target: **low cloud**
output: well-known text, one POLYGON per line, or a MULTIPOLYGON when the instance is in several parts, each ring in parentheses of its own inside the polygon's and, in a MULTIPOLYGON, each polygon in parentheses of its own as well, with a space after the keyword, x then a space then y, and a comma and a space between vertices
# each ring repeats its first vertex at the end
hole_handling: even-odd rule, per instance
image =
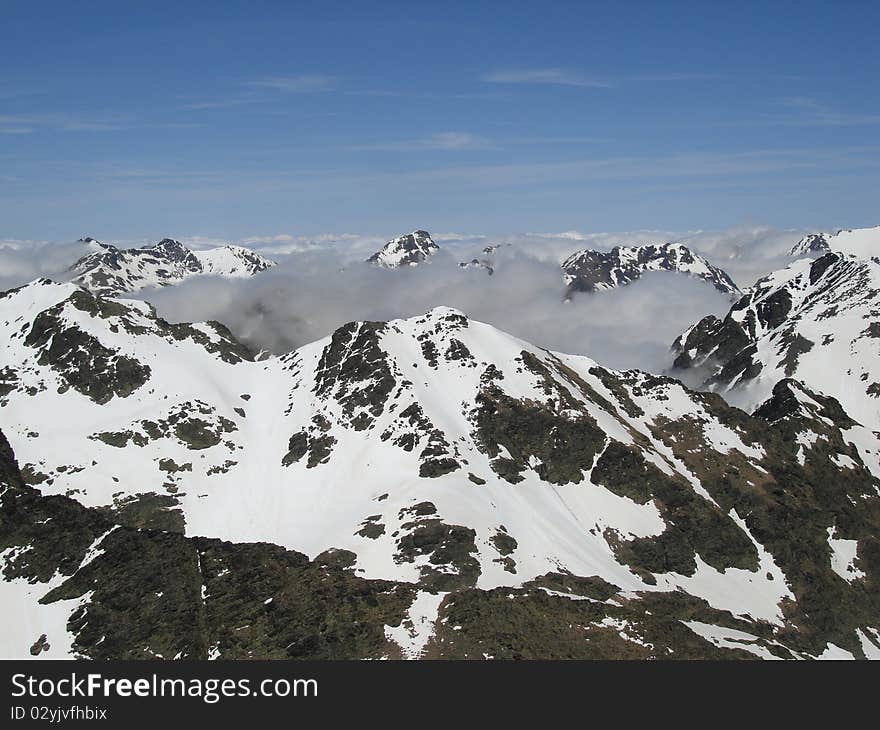
POLYGON ((68 278, 67 268, 88 251, 86 245, 80 242, 62 243, 39 241, 0 239, 0 291, 5 291, 41 277, 46 277, 61 280, 68 278))
POLYGON ((719 267, 725 270, 742 289, 752 286, 758 279, 775 270, 786 266, 792 262, 789 252, 793 245, 805 235, 808 231, 794 229, 782 230, 765 226, 749 226, 745 225, 722 231, 711 231, 691 233, 678 239, 719 267))
POLYGON ((178 286, 142 293, 164 317, 174 320, 220 319, 252 347, 280 353, 324 337, 344 323, 354 320, 385 320, 419 315, 438 305, 451 306, 528 341, 558 351, 587 355, 608 366, 662 371, 670 364, 669 345, 694 319, 709 313, 722 314, 730 305, 729 300, 704 283, 679 275, 653 274, 628 287, 603 293, 579 295, 566 303, 558 265, 552 260, 541 260, 511 247, 496 254, 494 276, 479 268, 463 269, 458 266, 460 258, 447 251, 436 254, 428 264, 392 271, 345 261, 336 250, 310 251, 287 257, 275 268, 249 280, 231 281, 205 277, 192 279, 178 286))
MULTIPOLYGON (((574 251, 586 248, 608 250, 614 246, 681 240, 729 273, 743 287, 792 261, 786 252, 803 233, 756 226, 744 226, 726 231, 680 233, 653 230, 618 233, 530 233, 495 236, 463 232, 436 234, 441 250, 427 263, 413 268, 387 270, 366 265, 363 260, 383 245, 388 236, 346 233, 309 236, 286 234, 243 237, 239 242, 275 259, 279 266, 249 279, 232 280, 198 276, 175 286, 140 292, 137 296, 152 302, 163 316, 174 321, 220 320, 251 347, 281 353, 322 338, 349 320, 385 320, 419 315, 437 305, 451 306, 535 344, 569 353, 587 355, 610 367, 664 371, 672 363, 668 347, 680 332, 707 314, 724 315, 731 301, 702 281, 677 274, 653 273, 628 286, 595 294, 580 294, 567 303, 558 264, 574 251), (494 276, 481 268, 461 269, 458 263, 484 257, 486 245, 498 246, 493 255, 494 276)), ((0 240, 0 288, 5 290, 44 275, 60 280, 70 277, 69 266, 87 250, 83 244, 0 240)), ((215 237, 194 236, 179 239, 194 249, 223 244, 215 237)), ((146 241, 119 242, 119 246, 146 245, 146 241)))

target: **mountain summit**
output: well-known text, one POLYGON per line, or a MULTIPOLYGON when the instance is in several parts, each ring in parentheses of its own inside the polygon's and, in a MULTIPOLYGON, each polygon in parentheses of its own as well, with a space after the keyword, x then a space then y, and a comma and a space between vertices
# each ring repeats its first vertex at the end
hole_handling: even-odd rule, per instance
POLYGON ((640 278, 643 273, 653 271, 666 271, 682 273, 702 279, 723 293, 734 296, 740 294, 740 290, 726 273, 681 243, 665 243, 634 246, 618 246, 607 252, 587 249, 573 253, 562 264, 565 279, 571 291, 594 291, 608 289, 628 284, 640 278))
POLYGON ((366 262, 388 268, 396 268, 409 265, 413 266, 425 260, 439 250, 439 246, 435 243, 428 232, 423 230, 416 230, 411 233, 396 238, 386 243, 384 247, 368 258, 366 262))

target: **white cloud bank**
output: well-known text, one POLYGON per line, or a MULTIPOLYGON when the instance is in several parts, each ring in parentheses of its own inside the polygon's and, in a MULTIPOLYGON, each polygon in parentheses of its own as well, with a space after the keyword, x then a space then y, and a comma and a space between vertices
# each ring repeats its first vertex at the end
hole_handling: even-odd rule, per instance
MULTIPOLYGON (((607 250, 616 245, 682 240, 730 273, 741 287, 789 261, 786 251, 804 233, 760 227, 745 227, 719 232, 678 233, 659 231, 584 234, 577 231, 489 236, 460 233, 436 234, 441 250, 428 264, 400 270, 386 270, 365 265, 364 259, 384 244, 385 237, 350 234, 311 236, 278 235, 249 237, 239 241, 273 257, 280 265, 251 279, 237 280, 197 277, 173 287, 144 291, 139 295, 153 303, 162 315, 173 321, 220 320, 253 347, 281 353, 322 337, 349 320, 382 320, 419 315, 437 305, 451 306, 531 342, 560 351, 587 355, 608 366, 662 371, 670 365, 669 345, 683 329, 707 314, 723 314, 731 304, 727 298, 699 280, 675 274, 653 273, 630 286, 564 301, 559 263, 573 251, 585 248, 607 250), (461 269, 457 263, 481 256, 483 247, 500 244, 494 255, 495 274, 489 277, 484 269, 461 269)), ((85 250, 81 243, 59 244, 0 240, 0 288, 6 289, 41 276, 65 279, 65 270, 85 250)), ((207 236, 181 239, 195 249, 223 243, 207 236)), ((119 245, 143 245, 141 240, 119 245)))
POLYGON ((354 320, 382 320, 419 315, 437 305, 451 306, 535 344, 570 353, 585 354, 611 367, 662 370, 669 365, 669 345, 685 326, 708 313, 721 314, 731 305, 728 299, 703 282, 678 275, 653 274, 632 285, 608 292, 579 295, 566 303, 558 263, 529 256, 512 247, 497 253, 493 277, 481 268, 460 269, 457 257, 448 252, 437 253, 427 265, 394 270, 372 267, 360 262, 344 263, 335 251, 313 251, 285 257, 279 266, 252 279, 231 281, 205 277, 191 279, 179 286, 141 293, 167 318, 174 320, 220 319, 251 346, 281 353, 325 336, 344 323, 354 320))

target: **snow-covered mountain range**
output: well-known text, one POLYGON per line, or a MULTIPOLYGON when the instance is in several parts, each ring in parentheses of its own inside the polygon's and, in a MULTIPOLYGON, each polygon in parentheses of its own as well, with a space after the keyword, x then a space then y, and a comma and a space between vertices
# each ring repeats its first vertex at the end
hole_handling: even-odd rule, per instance
MULTIPOLYGON (((741 292, 729 275, 683 244, 670 243, 615 247, 610 251, 584 249, 571 254, 562 264, 562 278, 570 293, 577 291, 602 291, 635 282, 646 272, 666 272, 681 273, 699 278, 725 294, 738 297, 741 292)), ((419 265, 441 249, 424 229, 416 231, 393 239, 367 259, 368 263, 389 268, 419 265)), ((495 270, 495 255, 501 244, 484 246, 480 255, 459 263, 461 269, 482 269, 491 276, 495 270)))
POLYGON ((193 251, 180 242, 167 238, 152 246, 141 248, 123 249, 85 237, 82 241, 92 250, 71 266, 74 282, 96 293, 113 296, 177 283, 193 276, 210 275, 229 277, 248 277, 272 267, 275 263, 256 252, 240 246, 230 245, 193 251))
POLYGON ((682 243, 662 243, 633 246, 618 246, 607 252, 587 249, 573 253, 562 264, 565 280, 571 291, 598 291, 628 284, 638 279, 646 272, 657 271, 677 272, 703 279, 719 291, 732 296, 740 295, 738 287, 724 271, 708 262, 705 258, 693 252, 682 243))
MULTIPOLYGON (((728 405, 716 394, 693 392, 669 377, 607 370, 590 358, 546 351, 443 306, 418 317, 387 322, 351 322, 317 343, 258 361, 219 323, 171 324, 144 302, 107 298, 73 284, 38 280, 0 297, 2 430, 10 446, 3 451, 2 596, 10 615, 27 618, 1 634, 3 655, 161 656, 512 657, 760 657, 872 656, 880 654, 880 532, 880 475, 863 447, 872 426, 856 424, 830 393, 813 388, 810 369, 782 371, 753 416, 728 405)), ((830 291, 873 281, 874 272, 845 273, 866 264, 837 257, 813 277, 830 291)), ((755 300, 756 334, 778 321, 781 296, 755 300)), ((789 288, 807 287, 811 269, 789 288)))

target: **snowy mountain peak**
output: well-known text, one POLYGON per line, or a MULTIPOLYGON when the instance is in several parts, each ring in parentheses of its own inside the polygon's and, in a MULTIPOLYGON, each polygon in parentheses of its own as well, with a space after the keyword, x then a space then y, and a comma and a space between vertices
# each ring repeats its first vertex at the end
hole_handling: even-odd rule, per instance
POLYGON ((448 320, 452 319, 467 320, 466 316, 461 310, 447 306, 441 305, 435 307, 428 311, 425 315, 426 318, 436 320, 448 320))
POLYGON ((731 278, 721 269, 713 265, 681 243, 670 242, 662 244, 650 244, 635 246, 618 246, 607 252, 586 249, 572 254, 562 264, 565 279, 571 291, 594 291, 608 289, 628 284, 640 278, 643 273, 651 271, 666 271, 682 273, 700 278, 724 293, 730 295, 739 295, 740 291, 731 278))
POLYGON ((103 295, 115 296, 147 288, 170 285, 195 275, 213 275, 229 277, 251 276, 275 265, 272 261, 249 249, 230 245, 194 251, 175 239, 165 238, 150 247, 123 249, 91 239, 88 243, 92 251, 78 260, 70 269, 75 274, 73 281, 87 289, 103 295))
POLYGON ((275 262, 245 247, 234 245, 226 245, 216 248, 199 250, 194 252, 201 265, 201 273, 206 274, 229 277, 242 277, 251 276, 275 266, 275 262))
POLYGON ((401 236, 390 241, 381 249, 368 258, 366 262, 388 268, 396 268, 408 265, 413 266, 425 260, 439 250, 439 246, 435 243, 428 232, 423 230, 416 230, 411 233, 401 236))
POLYGON ((143 250, 148 251, 157 256, 165 256, 172 260, 185 261, 194 256, 193 252, 182 243, 173 239, 168 238, 164 238, 154 245, 143 250))
POLYGON ((863 258, 873 258, 880 257, 880 226, 857 229, 841 229, 836 234, 820 233, 811 233, 804 237, 791 248, 790 254, 794 256, 805 255, 830 251, 847 254, 851 254, 863 258))
POLYGON ((830 250, 827 239, 829 234, 819 233, 811 233, 802 238, 790 249, 789 254, 792 256, 799 256, 826 252, 830 250))

